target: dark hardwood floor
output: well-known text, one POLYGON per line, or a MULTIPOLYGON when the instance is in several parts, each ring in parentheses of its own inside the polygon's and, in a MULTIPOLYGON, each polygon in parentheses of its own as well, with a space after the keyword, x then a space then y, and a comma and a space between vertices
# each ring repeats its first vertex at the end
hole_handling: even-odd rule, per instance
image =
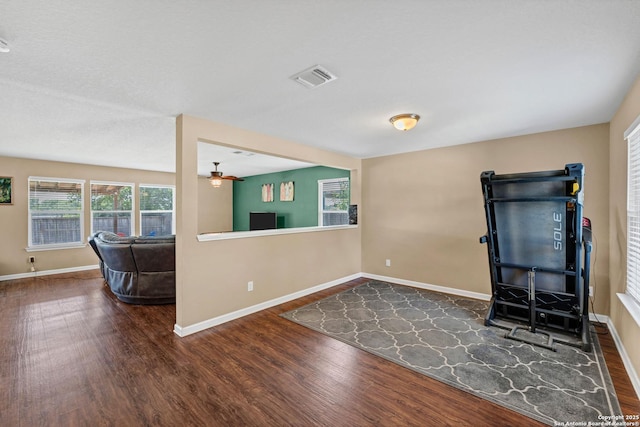
MULTIPOLYGON (((534 426, 543 424, 283 319, 278 314, 361 283, 363 278, 183 338, 174 335, 175 306, 134 306, 119 302, 104 285, 97 271, 0 282, 0 426, 83 426, 88 425, 139 426, 150 425, 177 426, 448 426, 534 426)), ((640 405, 610 335, 606 334, 599 337, 623 410, 627 414, 640 414, 640 405)))

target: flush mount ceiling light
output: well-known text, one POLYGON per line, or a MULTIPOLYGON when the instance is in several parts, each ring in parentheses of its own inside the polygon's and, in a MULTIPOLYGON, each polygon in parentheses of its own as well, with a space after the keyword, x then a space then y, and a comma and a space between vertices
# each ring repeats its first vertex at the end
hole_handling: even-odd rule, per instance
POLYGON ((7 42, 4 40, 0 38, 0 52, 5 53, 6 53, 10 52, 10 48, 7 42))
POLYGON ((420 116, 416 114, 400 114, 390 118, 389 120, 396 129, 403 131, 407 131, 415 127, 417 123, 420 118, 420 116))

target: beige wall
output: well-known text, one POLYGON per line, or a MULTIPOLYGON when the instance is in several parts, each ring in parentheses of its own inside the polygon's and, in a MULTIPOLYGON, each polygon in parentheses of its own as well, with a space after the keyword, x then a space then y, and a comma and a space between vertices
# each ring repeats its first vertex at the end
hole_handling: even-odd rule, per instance
POLYGON ((233 181, 223 180, 222 186, 218 188, 213 188, 210 184, 209 179, 204 177, 198 177, 198 233, 227 232, 233 230, 233 181))
POLYGON ((369 159, 363 161, 363 209, 367 218, 363 222, 363 271, 370 273, 487 294, 491 294, 491 288, 486 245, 479 244, 479 238, 487 231, 480 180, 481 171, 492 170, 499 174, 532 171, 563 169, 565 164, 581 162, 585 164, 585 202, 584 215, 591 218, 597 239, 597 261, 594 269, 596 289, 596 311, 607 315, 609 306, 608 255, 609 239, 608 235, 609 213, 608 207, 609 173, 608 150, 609 128, 608 123, 578 128, 369 159), (385 267, 385 259, 391 259, 391 267, 385 267))
POLYGON ((616 295, 625 291, 626 273, 627 217, 626 213, 627 169, 627 147, 624 138, 624 132, 640 114, 640 78, 638 78, 619 108, 610 125, 610 220, 609 224, 610 234, 610 271, 611 289, 609 295, 611 302, 611 318, 636 372, 640 372, 640 327, 631 317, 616 295))
POLYGON ((225 125, 187 116, 180 116, 177 121, 177 210, 176 267, 177 283, 176 326, 183 328, 245 308, 353 274, 361 271, 360 228, 203 242, 197 241, 199 208, 197 165, 197 140, 282 156, 323 165, 351 169, 352 203, 360 203, 360 160, 225 125), (247 281, 254 281, 254 292, 247 292, 247 281))
MULTIPOLYGON (((84 233, 86 238, 91 231, 89 185, 90 180, 151 184, 175 185, 175 174, 167 173, 57 162, 0 157, 0 171, 3 176, 12 176, 14 180, 13 205, 0 207, 0 234, 2 241, 0 248, 0 276, 23 274, 30 272, 29 256, 36 256, 36 266, 39 271, 54 270, 97 265, 96 256, 89 246, 82 248, 28 252, 24 249, 28 246, 28 176, 59 178, 81 179, 85 180, 85 210, 84 233)), ((136 226, 139 227, 139 210, 136 206, 136 226)), ((136 184, 136 201, 138 196, 138 188, 136 184)))

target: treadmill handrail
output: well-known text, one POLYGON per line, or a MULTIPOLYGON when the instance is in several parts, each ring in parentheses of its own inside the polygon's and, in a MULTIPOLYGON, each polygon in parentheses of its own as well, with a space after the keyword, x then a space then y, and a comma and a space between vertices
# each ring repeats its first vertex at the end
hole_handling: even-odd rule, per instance
POLYGON ((495 203, 512 202, 529 202, 552 201, 559 201, 564 202, 577 203, 577 198, 573 197, 565 196, 549 196, 547 197, 530 197, 508 198, 487 198, 486 201, 495 203))
POLYGON ((576 276, 576 272, 573 270, 565 270, 549 268, 537 266, 519 264, 496 262, 493 263, 497 267, 520 269, 525 271, 529 271, 534 270, 537 272, 553 273, 560 274, 568 276, 576 276))

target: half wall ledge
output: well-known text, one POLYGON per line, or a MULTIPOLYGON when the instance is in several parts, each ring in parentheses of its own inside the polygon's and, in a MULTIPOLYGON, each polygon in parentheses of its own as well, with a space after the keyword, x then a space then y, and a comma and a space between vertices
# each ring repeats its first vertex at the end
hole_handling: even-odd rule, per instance
POLYGON ((197 235, 197 240, 201 242, 223 240, 260 237, 267 236, 302 233, 317 232, 351 229, 357 229, 359 225, 339 225, 335 226, 328 226, 289 228, 248 231, 220 232, 218 233, 204 233, 197 235))

